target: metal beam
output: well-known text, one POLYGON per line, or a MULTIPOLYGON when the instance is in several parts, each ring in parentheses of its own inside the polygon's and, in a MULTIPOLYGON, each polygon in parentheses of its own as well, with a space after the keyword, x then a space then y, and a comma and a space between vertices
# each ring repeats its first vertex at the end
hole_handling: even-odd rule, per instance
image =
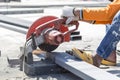
POLYGON ((7 8, 9 9, 5 9, 1 10, 3 9, 0 10, 0 14, 9 15, 7 14, 11 15, 10 14, 12 15, 17 14, 26 14, 39 13, 43 13, 44 11, 44 10, 40 8, 41 9, 32 8, 34 9, 28 9, 30 8, 26 9, 24 9, 16 8, 18 9, 14 8, 15 9, 7 8))
POLYGON ((20 33, 25 34, 27 33, 28 29, 33 23, 33 22, 19 19, 10 17, 4 15, 0 15, 0 27, 12 30, 20 33))
POLYGON ((10 17, 4 15, 0 15, 0 22, 12 25, 19 27, 21 27, 27 29, 31 26, 33 22, 19 19, 10 17))
POLYGON ((28 30, 29 29, 19 28, 21 27, 16 27, 16 26, 3 23, 0 23, 0 27, 8 29, 14 31, 24 34, 26 34, 28 30))
POLYGON ((69 71, 81 78, 85 80, 120 80, 120 78, 119 78, 116 76, 101 69, 94 66, 83 61, 81 61, 77 59, 73 56, 70 55, 66 53, 57 53, 53 54, 55 55, 55 63, 69 71))
POLYGON ((5 4, 1 4, 0 7, 4 7, 3 6, 5 7, 14 8, 46 8, 50 7, 48 8, 53 7, 57 7, 70 6, 84 7, 104 7, 111 2, 104 2, 100 1, 102 2, 94 1, 88 1, 84 2, 86 1, 82 2, 84 1, 70 2, 71 1, 66 2, 62 1, 64 2, 60 1, 62 2, 56 2, 50 3, 52 2, 47 2, 43 3, 45 2, 41 3, 42 2, 38 3, 40 2, 36 3, 32 4, 34 3, 21 3, 23 2, 14 4, 11 3, 7 4, 9 3, 5 4))

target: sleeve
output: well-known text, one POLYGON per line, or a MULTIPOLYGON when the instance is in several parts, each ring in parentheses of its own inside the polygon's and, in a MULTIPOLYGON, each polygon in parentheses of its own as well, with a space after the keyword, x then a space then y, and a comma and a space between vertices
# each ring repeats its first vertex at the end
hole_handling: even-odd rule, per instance
MULTIPOLYGON (((108 22, 112 20, 114 16, 117 12, 118 10, 119 12, 120 7, 120 3, 117 3, 119 2, 115 3, 115 2, 110 4, 106 7, 98 8, 84 8, 81 10, 80 11, 80 19, 85 20, 91 20, 103 22, 103 21, 108 22)), ((120 2, 120 0, 118 1, 120 2)))

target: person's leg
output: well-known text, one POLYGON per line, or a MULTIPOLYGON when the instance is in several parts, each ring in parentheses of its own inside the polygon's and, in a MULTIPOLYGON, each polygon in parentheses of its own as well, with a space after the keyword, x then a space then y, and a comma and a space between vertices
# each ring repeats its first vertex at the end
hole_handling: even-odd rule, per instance
POLYGON ((120 39, 120 10, 115 16, 113 20, 111 26, 110 24, 111 27, 106 34, 102 41, 97 49, 97 54, 93 57, 94 65, 98 67, 99 67, 102 60, 103 59, 107 59, 108 57, 108 55, 109 57, 113 50, 114 51, 116 48, 116 46, 120 39))
MULTIPOLYGON (((112 62, 116 64, 116 47, 117 47, 116 45, 114 49, 108 57, 107 60, 108 61, 112 62)), ((112 26, 109 24, 107 24, 106 27, 106 33, 109 31, 112 26)))

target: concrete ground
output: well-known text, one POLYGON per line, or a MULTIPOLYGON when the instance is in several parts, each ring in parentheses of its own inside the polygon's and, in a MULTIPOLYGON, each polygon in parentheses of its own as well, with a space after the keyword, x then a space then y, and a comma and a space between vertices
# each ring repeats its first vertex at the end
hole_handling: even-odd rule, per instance
MULTIPOLYGON (((25 39, 26 35, 13 31, 6 29, 4 29, 0 24, 0 50, 1 54, 0 61, 0 79, 3 80, 79 80, 78 77, 77 77, 71 73, 63 74, 56 74, 44 75, 36 77, 33 78, 33 77, 26 76, 23 72, 19 70, 19 65, 15 65, 11 67, 10 66, 7 62, 7 57, 17 58, 20 52, 20 47, 24 45, 25 41, 25 39)), ((80 31, 81 37, 82 35, 82 40, 74 41, 66 42, 60 45, 55 51, 62 52, 67 51, 65 50, 70 50, 74 47, 81 49, 85 49, 90 50, 94 53, 97 47, 100 43, 105 34, 105 25, 94 25, 83 22, 80 22, 80 25, 78 31, 80 31)), ((8 15, 6 16, 14 17, 26 20, 34 21, 43 16, 50 15, 56 16, 60 17, 61 12, 61 8, 46 8, 44 12, 44 14, 39 13, 35 14, 26 14, 8 15)), ((117 66, 101 66, 102 68, 110 73, 119 77, 120 77, 120 57, 118 54, 117 57, 117 66)), ((118 43, 118 47, 119 49, 119 45, 118 43)))

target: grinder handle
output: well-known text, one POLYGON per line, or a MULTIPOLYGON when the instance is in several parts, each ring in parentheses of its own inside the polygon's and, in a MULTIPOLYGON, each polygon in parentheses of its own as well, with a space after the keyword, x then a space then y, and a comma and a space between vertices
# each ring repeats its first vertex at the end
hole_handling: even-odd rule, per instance
POLYGON ((77 21, 73 21, 68 24, 70 25, 75 25, 75 28, 65 32, 64 35, 70 34, 76 30, 77 30, 79 26, 79 22, 77 21))

